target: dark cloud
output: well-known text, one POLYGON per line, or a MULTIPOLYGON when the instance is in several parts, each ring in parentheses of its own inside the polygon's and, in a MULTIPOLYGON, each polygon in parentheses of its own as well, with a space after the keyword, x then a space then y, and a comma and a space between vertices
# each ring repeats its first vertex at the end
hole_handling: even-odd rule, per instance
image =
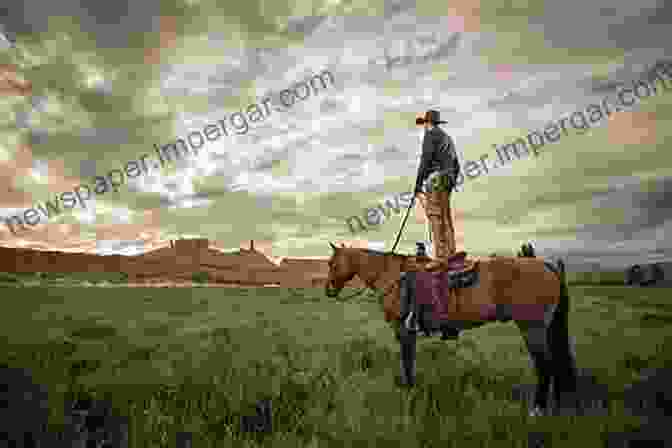
POLYGON ((261 156, 253 161, 251 165, 251 169, 261 171, 267 171, 272 169, 282 162, 288 159, 289 155, 289 149, 285 148, 285 149, 279 151, 268 148, 261 156))
POLYGON ((230 155, 227 153, 209 153, 208 155, 210 160, 214 162, 223 162, 230 161, 231 159, 230 155))
POLYGON ((190 208, 200 208, 207 207, 211 204, 203 201, 212 200, 217 196, 221 196, 223 192, 214 193, 201 191, 194 194, 186 194, 176 195, 172 200, 166 196, 160 197, 159 205, 165 207, 172 207, 170 206, 180 207, 191 201, 195 202, 189 205, 190 208))
POLYGON ((22 129, 27 128, 29 127, 30 113, 30 112, 24 109, 25 110, 17 110, 15 113, 15 124, 17 128, 22 129))
MULTIPOLYGON (((655 33, 665 29, 665 26, 672 24, 672 6, 667 0, 657 1, 658 7, 641 8, 638 13, 627 16, 623 22, 610 27, 610 32, 623 33, 626 31, 623 27, 627 26, 631 27, 645 36, 635 36, 633 32, 630 39, 641 39, 645 37, 653 37, 653 33, 655 33)), ((647 46, 653 46, 651 42, 647 46)), ((661 42, 663 45, 667 42, 661 42)))
POLYGON ((165 182, 163 185, 167 190, 175 192, 176 191, 178 191, 178 183, 173 181, 168 181, 170 182, 165 182))
POLYGON ((2 11, 0 8, 0 49, 5 50, 15 46, 16 42, 16 37, 14 33, 7 29, 4 25, 5 18, 2 17, 2 11))
POLYGON ((379 16, 375 15, 367 16, 364 15, 360 16, 351 16, 343 23, 343 30, 346 34, 353 33, 369 33, 373 32, 382 33, 384 32, 384 21, 379 16))
POLYGON ((617 16, 617 8, 611 7, 601 7, 599 11, 601 16, 604 17, 608 17, 617 16))
MULTIPOLYGON (((547 255, 567 257, 572 264, 588 264, 593 262, 586 260, 593 260, 598 259, 602 262, 613 267, 620 267, 625 268, 631 265, 633 259, 641 259, 656 258, 672 260, 672 249, 662 249, 650 252, 646 252, 635 250, 617 250, 574 249, 569 252, 556 249, 541 249, 547 241, 539 239, 535 248, 540 255, 547 256, 547 255)), ((590 245, 591 240, 587 239, 586 246, 590 245)))
POLYGON ((15 42, 18 34, 28 34, 41 29, 43 32, 46 28, 46 19, 48 16, 41 16, 38 18, 28 18, 24 0, 7 0, 0 8, 0 21, 4 26, 6 35, 15 42))
POLYGON ((606 81, 602 80, 596 80, 592 79, 588 81, 589 85, 589 89, 591 93, 604 95, 613 93, 617 91, 617 89, 626 85, 626 83, 622 81, 610 80, 606 81))
POLYGON ((34 147, 35 146, 43 145, 48 143, 48 139, 49 135, 48 131, 39 129, 32 128, 29 134, 29 144, 34 147))
MULTIPOLYGON (((669 2, 659 2, 660 6, 647 8, 641 5, 637 11, 635 3, 624 2, 616 7, 610 1, 594 2, 550 2, 544 5, 545 14, 540 17, 530 17, 530 23, 543 26, 544 38, 557 48, 585 48, 588 44, 589 48, 604 48, 621 49, 628 51, 636 49, 670 47, 669 35, 670 11, 669 2), (568 28, 567 23, 573 24, 568 28)), ((642 3, 654 3, 650 1, 642 3)))
POLYGON ((645 79, 652 83, 657 83, 660 76, 659 72, 664 71, 668 73, 672 72, 672 59, 664 58, 656 60, 653 64, 640 74, 639 78, 645 79))
POLYGON ((327 114, 332 112, 336 112, 344 108, 343 103, 329 98, 324 98, 320 103, 320 113, 327 114))
POLYGON ((82 9, 96 25, 120 25, 129 15, 129 6, 130 0, 117 0, 113 1, 93 2, 85 2, 80 5, 82 9))
POLYGON ((114 48, 128 48, 130 34, 134 32, 138 33, 152 30, 153 19, 160 10, 160 4, 158 0, 148 0, 140 2, 125 0, 86 2, 75 0, 44 1, 40 0, 9 0, 4 6, 1 14, 5 15, 7 29, 13 33, 23 35, 33 33, 48 32, 49 17, 64 16, 77 18, 82 31, 92 33, 99 47, 114 48))
POLYGON ((254 163, 253 169, 257 171, 266 171, 270 170, 275 166, 276 162, 272 160, 262 160, 264 161, 259 161, 254 163))
MULTIPOLYGON (((418 65, 418 66, 451 58, 457 55, 462 41, 463 33, 454 33, 447 41, 439 44, 436 50, 424 55, 406 54, 405 52, 400 56, 395 56, 389 52, 388 47, 385 47, 383 51, 382 60, 388 72, 403 67, 418 65)), ((435 42, 434 38, 424 37, 421 39, 426 42, 428 40, 435 42)), ((416 32, 417 24, 413 23, 412 26, 414 32, 416 32)), ((372 60, 371 64, 376 64, 372 60)))
POLYGON ((433 62, 441 59, 448 58, 455 56, 460 47, 463 37, 463 33, 458 32, 452 35, 448 41, 444 43, 440 43, 436 51, 432 52, 427 56, 427 60, 433 62))
POLYGON ((85 178, 90 177, 96 176, 96 160, 86 159, 80 162, 80 176, 85 178))
POLYGON ((583 89, 589 93, 604 96, 610 94, 615 93, 619 87, 631 85, 633 81, 641 79, 651 82, 656 82, 657 77, 656 70, 661 67, 672 64, 672 60, 663 58, 655 59, 644 65, 643 69, 636 69, 636 62, 633 60, 631 64, 626 56, 626 62, 623 67, 619 67, 613 70, 609 75, 609 79, 606 80, 601 78, 590 77, 578 82, 577 87, 583 89))
POLYGON ((349 153, 343 155, 336 160, 365 162, 368 159, 365 157, 361 155, 363 154, 358 153, 349 153))
POLYGON ((255 195, 254 198, 254 202, 255 204, 258 208, 271 210, 273 207, 274 200, 272 196, 260 195, 255 195))
POLYGON ((391 145, 393 146, 386 146, 381 149, 376 151, 374 155, 375 161, 379 163, 383 164, 387 162, 398 161, 408 161, 408 155, 404 152, 400 150, 397 146, 391 145))
POLYGON ((85 128, 80 131, 79 139, 82 144, 91 145, 101 144, 122 145, 128 144, 130 142, 129 129, 99 128, 85 128))
POLYGON ((645 10, 641 17, 643 21, 649 25, 672 25, 672 3, 667 0, 661 1, 662 5, 653 9, 645 10))
POLYGON ((513 92, 507 93, 504 97, 491 100, 487 102, 489 108, 495 108, 500 111, 504 109, 512 111, 521 111, 526 110, 529 108, 538 108, 547 105, 557 94, 554 95, 549 92, 545 94, 538 92, 532 92, 523 91, 519 92, 513 92))
POLYGON ((326 16, 301 16, 303 17, 290 18, 288 25, 288 31, 294 33, 301 33, 306 36, 310 36, 316 28, 326 20, 326 16))
POLYGON ((643 211, 644 215, 637 215, 641 220, 642 227, 655 227, 665 222, 672 220, 672 176, 659 179, 653 180, 645 184, 646 190, 636 192, 633 196, 633 206, 643 211))
POLYGON ((668 177, 644 182, 640 185, 632 185, 621 188, 615 187, 604 193, 594 194, 595 207, 623 211, 623 218, 621 222, 609 225, 599 224, 594 224, 577 227, 577 232, 585 232, 585 237, 592 237, 615 242, 629 240, 636 236, 640 232, 655 229, 672 221, 672 177, 668 177))
POLYGON ((409 0, 399 0, 395 1, 388 1, 384 2, 383 7, 383 18, 388 19, 405 11, 415 9, 416 5, 416 0, 407 1, 409 0))
MULTIPOLYGON (((546 230, 537 230, 533 232, 536 238, 545 239, 553 245, 553 241, 560 235, 572 235, 577 242, 583 242, 585 249, 577 249, 573 248, 565 253, 577 258, 602 258, 612 264, 629 263, 628 259, 634 257, 643 257, 654 254, 648 252, 648 247, 638 251, 631 249, 625 250, 608 248, 609 244, 639 240, 645 241, 659 234, 666 225, 672 227, 672 178, 669 177, 630 185, 611 185, 605 191, 597 192, 552 193, 539 196, 532 203, 538 203, 540 207, 549 208, 582 200, 592 195, 595 209, 622 210, 622 218, 620 222, 605 224, 586 224, 576 223, 554 226, 546 230)), ((498 223, 517 225, 528 213, 522 212, 508 215, 495 211, 498 223)), ((465 214, 465 219, 488 219, 492 214, 485 211, 465 214)), ((672 257, 672 248, 665 248, 665 241, 660 241, 660 251, 665 252, 672 257)), ((518 232, 523 239, 527 232, 518 232)), ((529 210, 535 210, 530 205, 529 210)))

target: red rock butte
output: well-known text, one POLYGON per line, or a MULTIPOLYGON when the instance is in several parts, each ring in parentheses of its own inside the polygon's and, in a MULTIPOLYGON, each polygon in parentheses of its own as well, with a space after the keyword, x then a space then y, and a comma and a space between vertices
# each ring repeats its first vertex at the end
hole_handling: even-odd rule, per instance
MULTIPOLYGON (((69 273, 87 272, 108 273, 127 273, 129 283, 163 283, 190 282, 194 273, 207 271, 211 283, 236 286, 273 286, 297 288, 323 287, 328 274, 327 257, 285 258, 278 262, 272 261, 268 256, 254 248, 252 243, 249 249, 243 248, 234 252, 226 252, 213 248, 208 239, 183 239, 171 241, 169 246, 163 247, 138 255, 131 256, 121 255, 103 255, 6 247, 0 247, 0 272, 16 272, 25 273, 46 272, 69 273)), ((363 287, 361 282, 353 280, 352 287, 363 287)))

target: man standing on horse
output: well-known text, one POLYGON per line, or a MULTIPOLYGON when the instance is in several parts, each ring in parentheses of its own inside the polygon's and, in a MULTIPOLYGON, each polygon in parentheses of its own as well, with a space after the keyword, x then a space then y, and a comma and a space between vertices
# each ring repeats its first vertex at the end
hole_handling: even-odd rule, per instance
POLYGON ((450 206, 450 194, 455 187, 460 170, 459 163, 453 140, 438 125, 446 122, 440 120, 440 113, 435 110, 428 110, 423 117, 416 119, 416 125, 424 125, 425 131, 422 146, 422 154, 417 176, 414 193, 421 201, 431 228, 431 233, 434 246, 433 254, 436 259, 426 265, 426 269, 430 270, 441 266, 444 261, 456 252, 455 238, 450 206))

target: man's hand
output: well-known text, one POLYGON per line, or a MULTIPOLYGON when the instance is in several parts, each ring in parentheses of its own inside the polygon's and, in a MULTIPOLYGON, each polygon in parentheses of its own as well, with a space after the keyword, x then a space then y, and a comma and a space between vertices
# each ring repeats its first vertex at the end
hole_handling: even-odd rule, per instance
POLYGON ((416 192, 415 198, 417 198, 423 208, 426 208, 426 196, 424 192, 418 192, 417 194, 416 192))

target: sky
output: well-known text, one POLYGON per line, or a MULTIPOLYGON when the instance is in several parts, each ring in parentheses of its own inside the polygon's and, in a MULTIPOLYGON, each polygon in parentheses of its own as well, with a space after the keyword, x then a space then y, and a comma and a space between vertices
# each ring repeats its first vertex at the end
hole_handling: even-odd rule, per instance
MULTIPOLYGON (((90 2, 89 7, 76 0, 9 0, 0 10, 0 242, 3 246, 132 255, 165 245, 170 238, 207 237, 220 249, 234 249, 254 238, 258 247, 276 256, 330 256, 329 241, 390 250, 402 222, 403 210, 354 234, 345 221, 413 189, 423 133, 414 120, 430 108, 439 110, 463 164, 494 153, 495 149, 610 97, 639 79, 651 80, 652 69, 672 63, 669 28, 672 23, 672 7, 661 0, 619 1, 473 1, 439 2, 405 1, 295 2, 253 0, 222 6, 213 0, 90 2), (155 149, 222 122, 227 123, 229 134, 202 141, 194 154, 173 163, 158 164, 155 149), (144 155, 155 155, 146 172, 112 186, 112 173, 144 155), (266 105, 263 120, 248 119, 247 131, 233 115, 266 105), (64 211, 47 219, 37 206, 60 196, 64 211), (296 84, 328 72, 331 82, 311 90, 299 90, 296 84), (71 192, 68 205, 61 194, 89 184, 91 199, 76 203, 71 192), (4 222, 14 216, 37 224, 13 231, 4 222), (103 176, 100 194, 93 192, 96 176, 103 176), (290 88, 305 99, 287 100, 290 88)), ((652 79, 656 92, 582 130, 567 124, 568 132, 531 155, 466 179, 452 198, 458 248, 477 255, 514 253, 521 244, 531 240, 540 256, 563 257, 572 265, 620 268, 635 263, 672 260, 669 236, 672 225, 672 155, 670 145, 672 110, 672 68, 668 81, 652 79)), ((396 250, 408 253, 428 234, 421 209, 416 205, 396 250)))

